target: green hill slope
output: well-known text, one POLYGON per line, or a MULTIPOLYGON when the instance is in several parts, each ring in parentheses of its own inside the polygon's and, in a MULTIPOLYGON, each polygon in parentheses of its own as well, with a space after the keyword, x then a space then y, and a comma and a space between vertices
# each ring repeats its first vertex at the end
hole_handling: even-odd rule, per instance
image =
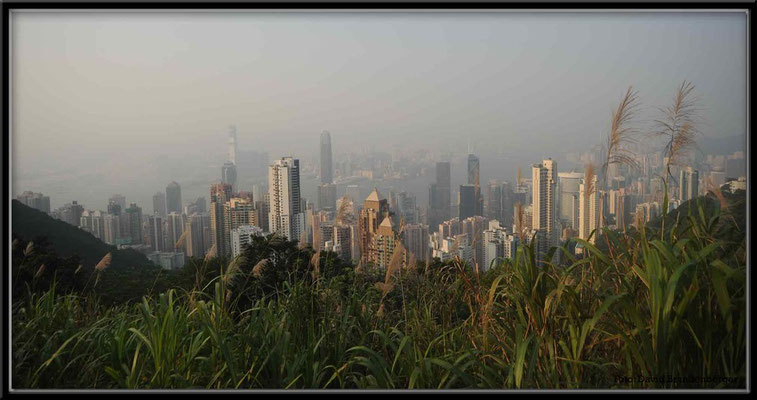
POLYGON ((120 250, 99 240, 87 232, 14 200, 12 200, 12 230, 14 241, 13 274, 13 291, 15 296, 24 291, 27 283, 36 290, 43 290, 55 279, 60 287, 79 292, 87 292, 93 290, 99 294, 105 303, 118 303, 136 300, 149 293, 165 289, 175 271, 166 271, 149 261, 145 255, 134 250, 128 249, 120 250), (111 254, 111 264, 98 274, 95 267, 107 253, 111 254), (24 249, 28 246, 31 241, 33 250, 29 255, 24 255, 24 249), (41 264, 46 267, 39 272, 41 264))
POLYGON ((56 253, 62 256, 78 255, 85 267, 92 267, 98 263, 106 253, 111 252, 112 256, 111 267, 116 268, 130 266, 143 266, 152 265, 145 255, 132 249, 117 250, 115 246, 109 245, 101 241, 88 232, 60 220, 55 219, 42 212, 27 206, 16 200, 12 200, 12 234, 25 240, 33 240, 40 235, 46 237, 53 247, 56 253))

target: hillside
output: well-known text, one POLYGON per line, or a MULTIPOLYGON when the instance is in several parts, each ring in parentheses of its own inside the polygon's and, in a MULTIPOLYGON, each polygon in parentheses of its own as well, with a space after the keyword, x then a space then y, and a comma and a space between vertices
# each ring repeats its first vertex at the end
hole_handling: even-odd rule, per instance
POLYGON ((14 199, 12 203, 12 234, 25 240, 33 240, 40 235, 46 237, 53 247, 56 253, 62 256, 78 255, 85 266, 95 266, 106 253, 111 252, 112 256, 111 267, 115 269, 126 266, 145 266, 153 264, 143 254, 131 249, 117 250, 115 246, 109 245, 101 241, 88 232, 60 220, 55 219, 42 212, 27 206, 14 199))
POLYGON ((164 289, 170 276, 175 272, 163 270, 148 260, 145 255, 130 249, 120 250, 99 240, 89 233, 62 221, 53 218, 44 213, 12 200, 12 232, 14 241, 13 274, 14 297, 24 290, 24 284, 37 280, 35 289, 43 289, 54 280, 70 289, 77 291, 95 290, 106 303, 118 303, 135 300, 155 289, 164 289), (95 267, 109 252, 112 258, 110 265, 95 278, 95 267), (31 241, 33 251, 28 255, 23 253, 31 241), (44 265, 38 280, 34 276, 40 265, 44 265))

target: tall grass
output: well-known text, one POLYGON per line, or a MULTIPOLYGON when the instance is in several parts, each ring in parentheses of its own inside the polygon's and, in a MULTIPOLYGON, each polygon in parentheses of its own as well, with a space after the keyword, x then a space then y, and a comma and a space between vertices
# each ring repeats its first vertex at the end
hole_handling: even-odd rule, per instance
POLYGON ((602 388, 745 387, 746 270, 744 233, 724 237, 722 230, 732 228, 728 213, 713 197, 700 198, 690 215, 680 215, 662 238, 654 226, 631 227, 626 235, 607 232, 609 248, 601 250, 588 241, 579 240, 586 252, 578 258, 564 247, 550 249, 563 253, 562 263, 537 266, 532 246, 521 245, 515 256, 481 274, 458 260, 445 264, 433 261, 427 268, 401 268, 385 275, 351 274, 286 282, 275 296, 262 296, 241 308, 239 283, 259 279, 268 262, 258 261, 257 273, 234 265, 248 261, 235 259, 214 278, 188 292, 170 290, 135 304, 109 307, 98 304, 97 297, 57 293, 55 283, 46 293, 29 292, 13 304, 13 388, 602 388), (617 378, 619 377, 728 377, 734 381, 700 382, 675 382, 671 380, 630 381, 617 378))

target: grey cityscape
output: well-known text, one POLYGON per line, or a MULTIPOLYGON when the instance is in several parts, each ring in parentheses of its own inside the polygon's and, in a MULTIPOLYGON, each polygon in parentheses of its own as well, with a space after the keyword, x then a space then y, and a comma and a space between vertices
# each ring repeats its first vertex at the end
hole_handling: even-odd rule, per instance
MULTIPOLYGON (((76 327, 99 326, 116 312, 132 328, 125 353, 73 329, 70 336, 90 358, 97 388, 632 388, 743 388, 745 376, 745 309, 747 152, 747 15, 744 11, 632 12, 280 12, 251 10, 234 12, 17 12, 11 22, 11 186, 13 200, 13 279, 31 289, 14 288, 14 321, 32 318, 15 310, 43 295, 41 287, 69 284, 71 297, 102 296, 101 318, 77 320, 76 327), (157 334, 148 318, 164 318, 164 296, 173 292, 181 318, 175 357, 156 353, 157 334), (284 328, 306 354, 262 338, 284 328), (192 308, 225 321, 196 328, 192 308), (278 310, 269 322, 255 313, 267 307, 278 310), (213 335, 226 335, 232 353, 213 335), (144 299, 143 315, 129 306, 144 299)), ((25 330, 15 327, 13 346, 46 356, 14 356, 14 385, 29 388, 90 386, 61 365, 78 362, 65 337, 41 351, 25 330)))

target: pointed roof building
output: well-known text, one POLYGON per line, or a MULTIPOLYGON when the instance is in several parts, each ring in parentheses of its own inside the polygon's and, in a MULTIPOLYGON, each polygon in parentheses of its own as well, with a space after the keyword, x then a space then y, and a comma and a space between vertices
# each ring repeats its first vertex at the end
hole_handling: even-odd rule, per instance
POLYGON ((382 212, 388 211, 388 204, 387 200, 380 195, 376 187, 375 186, 373 190, 365 200, 363 208, 376 210, 382 212))
POLYGON ((381 223, 378 228, 378 234, 388 236, 393 235, 394 231, 392 221, 390 217, 386 216, 381 223))

